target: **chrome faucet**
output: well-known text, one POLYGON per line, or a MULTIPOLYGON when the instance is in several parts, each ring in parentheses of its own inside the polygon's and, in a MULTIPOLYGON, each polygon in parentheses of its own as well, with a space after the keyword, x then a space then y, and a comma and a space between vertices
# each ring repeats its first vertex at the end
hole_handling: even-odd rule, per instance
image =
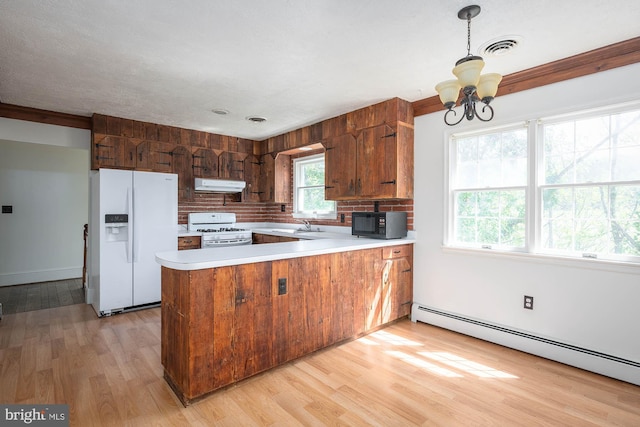
POLYGON ((304 229, 302 229, 300 230, 307 231, 311 231, 311 225, 308 220, 303 220, 305 219, 296 221, 300 222, 304 224, 304 229))

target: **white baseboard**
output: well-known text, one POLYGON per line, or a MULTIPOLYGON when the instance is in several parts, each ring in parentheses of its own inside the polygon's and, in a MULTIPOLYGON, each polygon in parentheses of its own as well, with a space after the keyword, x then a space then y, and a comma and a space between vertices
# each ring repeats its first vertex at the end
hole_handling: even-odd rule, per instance
POLYGON ((412 307, 411 318, 414 322, 418 321, 447 329, 542 357, 637 385, 640 385, 640 362, 625 359, 612 355, 602 353, 537 336, 521 331, 515 330, 465 317, 466 316, 446 312, 415 302, 412 307))
POLYGON ((70 268, 66 268, 34 271, 4 274, 0 274, 0 286, 8 286, 22 284, 71 279, 82 277, 82 267, 72 267, 70 268))

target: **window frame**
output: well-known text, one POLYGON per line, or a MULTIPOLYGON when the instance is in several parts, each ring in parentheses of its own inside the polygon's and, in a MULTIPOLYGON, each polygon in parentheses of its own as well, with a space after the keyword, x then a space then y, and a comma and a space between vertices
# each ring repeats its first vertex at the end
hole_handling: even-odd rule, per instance
MULTIPOLYGON (((543 191, 548 188, 569 188, 573 186, 586 184, 544 184, 545 169, 543 126, 551 124, 583 120, 591 118, 608 116, 640 110, 640 101, 622 104, 529 120, 524 122, 520 121, 505 125, 457 133, 445 133, 444 138, 445 147, 444 154, 445 173, 444 180, 445 203, 443 249, 455 251, 473 251, 499 255, 516 255, 535 258, 552 259, 563 261, 585 263, 589 265, 630 265, 634 267, 640 266, 640 256, 626 254, 598 253, 597 258, 593 258, 587 253, 543 248, 543 191), (527 127, 528 152, 527 167, 527 181, 525 193, 525 244, 523 249, 499 247, 490 247, 479 245, 462 245, 455 242, 455 229, 456 213, 455 193, 460 190, 453 187, 457 169, 457 154, 455 140, 465 137, 486 135, 520 127, 527 127)), ((629 181, 620 182, 608 180, 595 182, 591 185, 627 185, 629 181)), ((633 185, 640 184, 640 180, 632 180, 633 185)))
POLYGON ((325 162, 325 158, 324 153, 321 153, 312 155, 295 158, 294 157, 292 166, 293 182, 292 190, 293 194, 293 218, 300 219, 337 219, 337 201, 331 201, 333 204, 333 210, 317 212, 301 211, 299 208, 298 192, 299 188, 317 188, 322 187, 324 192, 324 181, 322 185, 312 186, 299 186, 299 171, 302 166, 311 163, 325 162))
POLYGON ((527 130, 527 183, 522 186, 498 186, 482 188, 467 188, 468 190, 480 192, 493 189, 497 191, 515 188, 520 188, 524 190, 525 202, 525 241, 523 247, 496 246, 487 244, 460 244, 454 242, 456 218, 456 193, 466 188, 455 188, 455 177, 457 173, 457 161, 452 163, 450 159, 457 159, 457 140, 472 136, 480 136, 520 129, 528 127, 528 122, 519 122, 512 124, 457 133, 452 133, 445 137, 447 146, 445 164, 448 170, 445 181, 445 192, 448 196, 445 205, 445 234, 444 238, 445 246, 469 249, 490 249, 505 252, 527 252, 530 232, 529 194, 532 194, 528 184, 530 180, 530 164, 528 160, 531 156, 530 129, 527 130))

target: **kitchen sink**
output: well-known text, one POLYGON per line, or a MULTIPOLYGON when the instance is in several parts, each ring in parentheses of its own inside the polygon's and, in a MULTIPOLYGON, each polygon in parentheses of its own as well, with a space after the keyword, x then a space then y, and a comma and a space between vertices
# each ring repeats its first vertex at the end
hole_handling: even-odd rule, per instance
POLYGON ((271 229, 272 232, 284 233, 293 234, 298 232, 298 230, 290 228, 274 228, 276 229, 271 229))

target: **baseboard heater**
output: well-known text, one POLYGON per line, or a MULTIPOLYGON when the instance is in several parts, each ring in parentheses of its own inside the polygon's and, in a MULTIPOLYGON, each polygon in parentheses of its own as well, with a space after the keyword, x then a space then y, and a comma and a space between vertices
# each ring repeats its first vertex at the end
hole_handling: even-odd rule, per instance
POLYGON ((414 304, 412 310, 412 320, 435 325, 471 336, 560 362, 635 384, 640 386, 640 362, 635 361, 577 346, 515 330, 428 307, 420 304, 414 304))

